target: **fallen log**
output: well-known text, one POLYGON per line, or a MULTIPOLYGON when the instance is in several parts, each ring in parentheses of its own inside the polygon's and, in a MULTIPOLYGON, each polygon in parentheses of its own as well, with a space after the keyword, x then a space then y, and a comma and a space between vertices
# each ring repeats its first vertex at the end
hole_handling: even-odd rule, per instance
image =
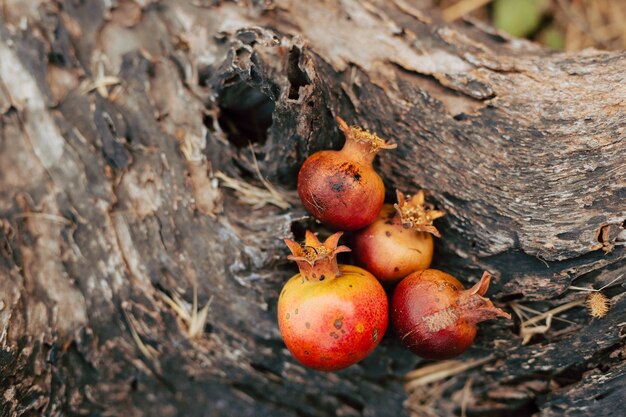
POLYGON ((577 53, 555 53, 523 40, 511 39, 470 19, 446 26, 433 11, 416 9, 409 1, 253 2, 248 5, 209 1, 44 2, 31 0, 5 3, 0 16, 0 382, 0 416, 57 415, 363 416, 402 415, 608 415, 620 409, 624 379, 626 169, 625 156, 626 53, 588 50, 577 53), (448 214, 440 222, 435 265, 469 285, 487 269, 495 275, 490 294, 499 306, 517 314, 514 321, 486 322, 474 346, 457 361, 432 366, 402 349, 389 333, 372 356, 345 371, 329 374, 305 370, 286 352, 275 321, 276 302, 282 284, 295 272, 280 237, 301 238, 305 227, 317 228, 294 194, 296 173, 304 159, 316 150, 341 147, 343 138, 333 119, 338 115, 399 144, 396 150, 383 153, 376 164, 389 192, 427 190, 429 200, 448 214), (604 317, 592 318, 582 304, 589 292, 573 288, 601 289, 612 305, 604 317), (569 302, 573 307, 555 314, 549 312, 569 302))

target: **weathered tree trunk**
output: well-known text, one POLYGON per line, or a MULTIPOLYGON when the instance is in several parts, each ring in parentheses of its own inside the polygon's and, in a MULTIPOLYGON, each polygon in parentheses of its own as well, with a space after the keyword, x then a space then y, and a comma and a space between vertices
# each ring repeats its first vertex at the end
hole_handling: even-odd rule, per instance
POLYGON ((3 1, 0 21, 0 415, 204 416, 460 415, 462 407, 468 415, 619 415, 626 382, 625 318, 624 272, 626 203, 626 54, 589 50, 576 54, 552 53, 524 41, 510 40, 472 21, 445 27, 432 12, 417 10, 408 0, 319 2, 278 0, 245 6, 215 1, 57 1, 3 1), (293 192, 297 170, 305 157, 316 150, 340 146, 343 140, 333 120, 336 114, 398 143, 397 150, 384 153, 377 164, 389 191, 427 189, 431 200, 448 214, 441 222, 435 265, 470 283, 486 268, 497 276, 491 290, 495 302, 510 311, 513 301, 541 312, 587 295, 569 286, 596 288, 615 281, 605 292, 613 304, 605 317, 592 319, 580 305, 558 315, 547 330, 523 346, 519 320, 485 322, 474 345, 460 360, 475 367, 451 372, 451 378, 404 392, 404 374, 423 364, 388 335, 370 359, 334 375, 310 371, 297 364, 283 346, 274 317, 280 285, 296 270, 284 260, 287 251, 279 238, 313 226, 293 192), (206 326, 190 338, 188 312, 196 287, 200 307, 211 299, 206 326), (285 197, 267 193, 257 174, 255 157, 262 175, 285 197), (251 209, 244 196, 256 203, 292 204, 287 210, 271 204, 251 209))

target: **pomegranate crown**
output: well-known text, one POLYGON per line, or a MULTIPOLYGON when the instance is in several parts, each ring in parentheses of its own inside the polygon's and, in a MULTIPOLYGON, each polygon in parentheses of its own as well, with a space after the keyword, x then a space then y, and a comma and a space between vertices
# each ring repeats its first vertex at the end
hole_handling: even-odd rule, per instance
POLYGON ((322 281, 328 278, 332 279, 340 274, 336 259, 337 254, 343 252, 348 252, 351 250, 346 246, 338 246, 338 241, 344 232, 338 232, 330 236, 322 243, 311 231, 306 230, 304 246, 286 237, 284 241, 292 253, 287 259, 295 261, 298 265, 300 272, 304 278, 310 281, 322 281))
POLYGON ((388 142, 381 138, 375 134, 354 125, 350 126, 341 118, 337 115, 336 120, 340 129, 346 137, 346 143, 349 147, 351 142, 355 143, 357 145, 367 153, 375 155, 380 149, 394 149, 398 146, 394 143, 388 142))
POLYGON ((494 306, 492 302, 485 295, 488 289, 491 279, 489 272, 485 271, 482 276, 479 282, 467 290, 462 291, 460 297, 459 304, 464 311, 463 317, 467 320, 476 323, 498 317, 503 317, 511 320, 511 315, 494 306))
POLYGON ((434 209, 432 205, 426 205, 425 202, 424 192, 421 190, 413 196, 406 196, 401 192, 397 190, 397 202, 394 206, 400 218, 402 225, 407 228, 412 228, 417 231, 421 231, 430 233, 441 238, 441 234, 433 224, 433 220, 444 216, 444 212, 434 209))

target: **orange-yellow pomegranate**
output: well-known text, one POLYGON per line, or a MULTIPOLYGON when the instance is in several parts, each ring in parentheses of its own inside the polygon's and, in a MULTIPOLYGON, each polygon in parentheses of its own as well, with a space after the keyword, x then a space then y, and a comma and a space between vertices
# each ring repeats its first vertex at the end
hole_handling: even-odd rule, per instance
POLYGON ((392 205, 388 204, 384 205, 376 221, 358 232, 354 238, 353 246, 356 263, 369 271, 385 284, 393 284, 413 272, 426 269, 430 266, 433 257, 434 245, 432 235, 440 237, 438 230, 432 224, 434 220, 444 215, 444 213, 425 206, 423 191, 418 192, 408 202, 402 193, 397 191, 398 204, 392 205))
POLYGON ((459 281, 449 274, 433 269, 412 273, 399 283, 394 292, 392 299, 392 320, 394 330, 404 346, 418 355, 428 359, 447 359, 461 354, 472 344, 476 335, 476 324, 482 321, 498 317, 510 318, 509 314, 494 306, 490 300, 484 297, 489 285, 491 276, 486 271, 479 282, 466 291, 459 281))
POLYGON ((338 151, 325 150, 315 153, 306 160, 299 171, 297 188, 300 197, 307 210, 317 219, 328 226, 337 230, 351 231, 360 229, 370 224, 376 219, 384 200, 385 191, 383 182, 372 166, 373 159, 381 149, 392 149, 397 145, 388 143, 371 133, 355 126, 348 126, 341 118, 337 117, 338 125, 345 135, 346 141, 342 149, 338 151))
POLYGON ((333 371, 345 368, 361 360, 371 353, 383 337, 388 325, 388 301, 382 286, 369 272, 354 266, 337 264, 336 254, 351 250, 345 246, 337 246, 341 232, 332 235, 323 244, 308 230, 304 246, 288 239, 284 239, 293 254, 288 258, 297 262, 300 272, 289 280, 282 290, 278 302, 278 322, 282 336, 287 347, 294 357, 305 366, 322 371, 333 371))

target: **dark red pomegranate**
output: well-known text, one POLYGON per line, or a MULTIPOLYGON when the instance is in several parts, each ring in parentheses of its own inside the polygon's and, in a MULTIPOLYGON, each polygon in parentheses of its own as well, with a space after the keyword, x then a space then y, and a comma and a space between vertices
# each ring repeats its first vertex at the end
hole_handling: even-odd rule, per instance
POLYGON ((491 276, 485 271, 480 281, 467 291, 456 278, 439 270, 429 269, 411 274, 399 283, 394 292, 392 299, 392 324, 397 335, 407 348, 418 355, 428 359, 448 359, 463 353, 473 342, 476 335, 476 323, 497 317, 511 318, 509 314, 494 306, 490 300, 484 297, 489 285, 491 276))
POLYGON ((349 126, 338 116, 337 121, 346 138, 345 146, 339 151, 326 150, 315 153, 306 160, 299 171, 297 189, 304 206, 318 220, 334 229, 348 231, 360 229, 372 223, 377 217, 383 204, 385 192, 383 181, 372 167, 372 162, 379 150, 396 148, 395 144, 388 143, 374 134, 355 126, 349 126))

